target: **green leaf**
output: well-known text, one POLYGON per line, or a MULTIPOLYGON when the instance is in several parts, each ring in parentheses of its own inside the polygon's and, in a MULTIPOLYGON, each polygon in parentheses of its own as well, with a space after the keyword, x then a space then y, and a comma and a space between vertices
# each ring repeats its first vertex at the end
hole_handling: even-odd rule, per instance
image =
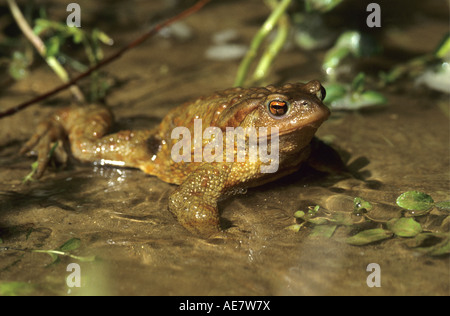
POLYGON ((368 211, 372 209, 372 205, 370 203, 359 197, 355 197, 354 202, 354 212, 356 213, 360 213, 361 211, 366 210, 368 211))
POLYGON ((337 227, 337 225, 317 225, 316 227, 315 225, 310 236, 317 236, 321 237, 330 238, 333 234, 335 231, 337 227))
POLYGON ((425 193, 417 191, 409 191, 402 194, 398 197, 396 201, 397 205, 408 210, 417 211, 424 211, 430 209, 434 206, 434 201, 431 196, 425 193))
POLYGON ((437 48, 436 47, 435 56, 437 56, 439 58, 445 58, 445 57, 450 51, 450 33, 447 33, 441 41, 437 48))
POLYGON ((425 253, 432 256, 436 256, 448 254, 450 253, 450 233, 421 233, 415 237, 414 243, 411 247, 415 248, 417 250, 425 253))
POLYGON ((294 214, 295 219, 296 218, 301 218, 302 220, 305 216, 305 212, 298 210, 300 211, 296 211, 294 214))
MULTIPOLYGON (((84 33, 82 32, 74 32, 73 36, 72 38, 75 44, 79 44, 83 42, 84 38, 84 33)), ((75 27, 74 29, 76 29, 75 27)))
POLYGON ((446 211, 450 210, 450 200, 445 201, 437 202, 435 205, 436 207, 442 210, 448 210, 446 211))
POLYGON ((103 43, 110 46, 114 44, 114 40, 109 36, 105 33, 104 32, 97 29, 96 29, 92 32, 92 36, 96 39, 97 39, 103 43))
POLYGON ((45 19, 41 19, 39 18, 34 21, 35 25, 33 29, 34 34, 38 35, 38 36, 43 32, 44 32, 51 27, 50 23, 45 19))
POLYGON ((351 50, 347 47, 334 47, 328 51, 324 58, 324 61, 322 65, 322 69, 329 73, 330 71, 334 71, 344 58, 351 54, 351 50))
POLYGON ((435 246, 428 254, 433 256, 437 256, 441 255, 448 254, 450 253, 450 238, 447 238, 444 242, 440 244, 435 246))
POLYGON ((358 245, 358 246, 367 244, 375 242, 386 239, 392 237, 392 232, 381 228, 376 228, 378 229, 373 229, 365 230, 357 234, 346 239, 346 243, 353 245, 358 245))
POLYGON ((333 214, 330 221, 335 224, 338 225, 350 226, 354 224, 351 213, 347 212, 337 212, 333 214))
POLYGON ((344 97, 347 92, 347 90, 345 86, 341 84, 335 83, 331 84, 327 84, 325 85, 326 91, 326 96, 323 102, 326 104, 342 98, 344 97))
POLYGON ((61 41, 59 37, 53 36, 55 37, 52 37, 47 41, 45 45, 46 47, 46 55, 47 57, 54 56, 58 54, 61 46, 61 41))
POLYGON ((65 252, 71 251, 79 248, 81 244, 81 240, 77 238, 72 238, 59 247, 58 249, 65 252))
POLYGON ((321 225, 329 223, 331 221, 328 218, 324 217, 314 217, 316 218, 311 218, 307 220, 307 221, 316 225, 321 225))
POLYGON ((351 84, 352 90, 356 92, 360 93, 364 91, 365 81, 365 74, 362 72, 361 72, 356 75, 351 84))
POLYGON ((291 225, 287 227, 286 228, 295 232, 298 232, 302 226, 302 224, 295 224, 291 225))
POLYGON ((392 231, 396 236, 403 237, 413 237, 417 235, 422 232, 422 228, 420 224, 414 220, 415 219, 411 217, 405 218, 407 217, 403 217, 398 219, 393 219, 387 222, 388 229, 392 231))
POLYGON ((357 99, 357 103, 358 103, 360 107, 372 105, 382 105, 386 103, 387 101, 386 97, 380 93, 375 91, 369 90, 358 95, 357 99))
POLYGON ((38 166, 38 161, 36 161, 31 164, 31 169, 32 169, 30 173, 25 176, 22 181, 24 183, 31 181, 29 182, 35 181, 33 177, 37 170, 38 166))

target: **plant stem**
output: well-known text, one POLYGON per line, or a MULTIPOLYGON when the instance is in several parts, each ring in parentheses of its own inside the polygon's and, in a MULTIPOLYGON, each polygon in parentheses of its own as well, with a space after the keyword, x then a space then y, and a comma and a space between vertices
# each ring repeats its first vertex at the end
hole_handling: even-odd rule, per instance
POLYGON ((276 7, 269 16, 257 33, 253 39, 249 49, 246 55, 240 65, 238 71, 234 86, 242 86, 248 73, 248 71, 252 62, 256 56, 258 50, 262 42, 273 29, 290 4, 292 0, 282 0, 276 7))
MULTIPOLYGON (((14 0, 7 0, 10 10, 16 22, 23 33, 36 49, 41 56, 45 59, 47 63, 50 67, 58 76, 66 84, 70 79, 68 74, 58 61, 54 56, 46 56, 46 49, 45 45, 41 39, 36 35, 34 33, 14 0)), ((78 102, 84 102, 85 99, 81 91, 77 86, 74 85, 70 87, 72 93, 75 97, 78 102)))
MULTIPOLYGON (((265 51, 260 60, 254 72, 253 77, 253 81, 257 82, 264 78, 273 62, 274 58, 278 55, 279 51, 281 50, 285 43, 289 33, 289 26, 290 28, 289 18, 285 12, 279 18, 276 37, 265 51)), ((278 4, 276 0, 265 0, 274 10, 278 4)))

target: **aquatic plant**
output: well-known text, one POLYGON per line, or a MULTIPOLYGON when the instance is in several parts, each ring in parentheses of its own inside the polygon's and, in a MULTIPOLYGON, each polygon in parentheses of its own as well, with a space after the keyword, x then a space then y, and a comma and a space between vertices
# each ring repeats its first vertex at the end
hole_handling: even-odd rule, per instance
POLYGON ((340 211, 330 212, 318 206, 312 207, 306 212, 297 210, 294 214, 297 223, 286 228, 298 232, 302 227, 311 226, 311 236, 317 236, 331 238, 338 226, 346 226, 357 232, 345 239, 345 243, 356 246, 362 246, 394 237, 409 238, 407 245, 422 253, 433 256, 438 256, 450 253, 450 234, 444 225, 448 225, 450 206, 450 201, 435 202, 430 195, 419 191, 407 191, 397 197, 396 204, 404 210, 402 216, 391 218, 387 220, 378 220, 373 218, 370 213, 373 207, 371 203, 359 197, 354 198, 354 211, 340 211), (443 229, 432 230, 424 229, 415 217, 425 216, 429 214, 433 208, 439 209, 443 229))

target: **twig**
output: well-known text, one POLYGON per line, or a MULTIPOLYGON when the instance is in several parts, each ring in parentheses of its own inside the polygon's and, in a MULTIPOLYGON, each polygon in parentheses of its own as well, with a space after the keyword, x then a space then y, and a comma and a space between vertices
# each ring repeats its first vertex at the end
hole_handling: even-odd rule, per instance
POLYGON ((33 104, 43 100, 64 90, 71 86, 80 80, 86 77, 95 71, 118 58, 120 58, 126 51, 139 45, 162 29, 163 28, 196 12, 209 2, 211 0, 200 0, 191 7, 183 11, 177 15, 166 20, 156 25, 146 33, 137 39, 125 46, 109 57, 104 59, 100 62, 83 73, 82 73, 68 82, 48 92, 34 98, 0 113, 0 119, 4 117, 12 115, 24 109, 33 104))
MULTIPOLYGON (((47 63, 63 82, 67 83, 70 79, 68 74, 66 71, 54 56, 46 56, 46 47, 42 40, 35 34, 24 17, 17 4, 14 0, 7 0, 12 15, 19 27, 23 33, 37 50, 41 57, 45 59, 47 63)), ((85 100, 84 95, 78 87, 74 85, 70 87, 72 93, 75 97, 78 102, 84 102, 85 100)))

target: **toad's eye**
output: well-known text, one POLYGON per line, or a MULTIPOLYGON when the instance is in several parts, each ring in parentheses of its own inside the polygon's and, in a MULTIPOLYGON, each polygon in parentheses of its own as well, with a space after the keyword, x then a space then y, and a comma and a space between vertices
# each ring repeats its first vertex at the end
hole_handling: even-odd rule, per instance
POLYGON ((319 100, 323 101, 325 99, 326 95, 326 91, 324 87, 322 86, 320 86, 320 90, 316 92, 316 95, 319 100))
POLYGON ((268 102, 268 109, 270 113, 274 116, 279 117, 284 116, 288 111, 289 107, 289 103, 285 101, 279 100, 273 100, 268 102))

